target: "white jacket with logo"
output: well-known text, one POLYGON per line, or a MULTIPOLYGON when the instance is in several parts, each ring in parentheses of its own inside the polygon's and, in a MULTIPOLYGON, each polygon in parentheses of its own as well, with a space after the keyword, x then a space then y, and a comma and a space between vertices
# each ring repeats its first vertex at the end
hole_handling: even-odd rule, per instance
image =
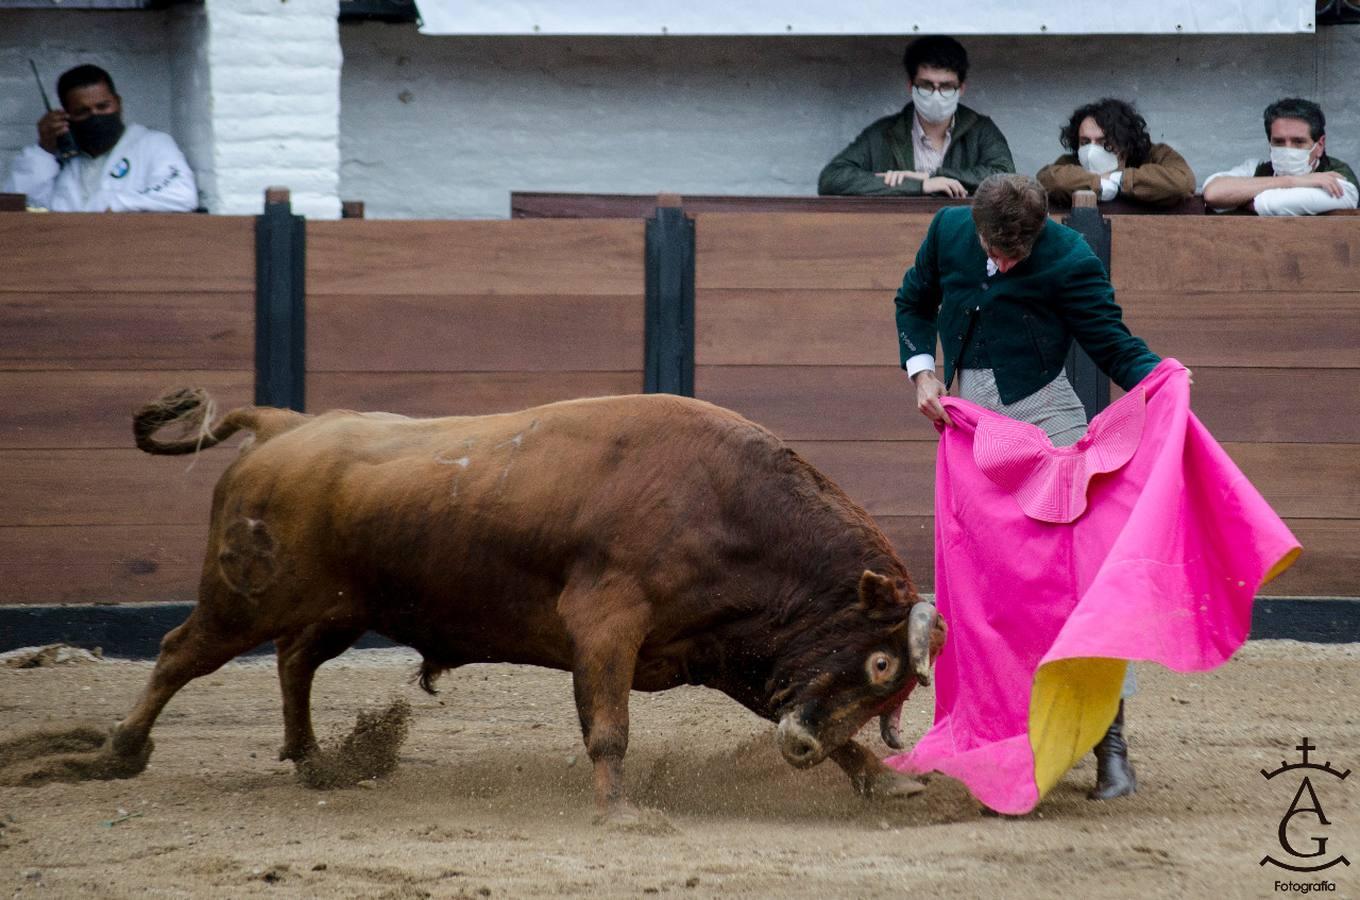
POLYGON ((36 144, 26 147, 15 160, 4 182, 3 192, 27 194, 29 204, 60 212, 148 211, 163 212, 193 211, 199 204, 195 178, 185 158, 170 135, 135 124, 128 124, 117 144, 103 156, 94 158, 81 154, 61 165, 54 156, 36 144), (89 166, 101 166, 104 170, 92 195, 84 197, 85 168, 89 166))

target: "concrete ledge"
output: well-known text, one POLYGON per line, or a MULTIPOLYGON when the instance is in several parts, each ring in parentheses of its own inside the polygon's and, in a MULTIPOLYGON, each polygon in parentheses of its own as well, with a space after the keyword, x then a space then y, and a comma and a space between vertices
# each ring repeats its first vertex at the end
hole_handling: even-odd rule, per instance
MULTIPOLYGON (((48 606, 0 606, 0 653, 22 647, 64 643, 89 649, 100 647, 106 656, 140 659, 155 658, 162 636, 185 619, 193 606, 187 603, 48 606)), ((1250 639, 1289 639, 1318 643, 1360 642, 1360 598, 1262 598, 1255 602, 1250 639)), ((393 647, 397 645, 371 632, 365 634, 355 646, 361 648, 393 647)), ((272 653, 272 644, 257 647, 251 654, 272 653)))

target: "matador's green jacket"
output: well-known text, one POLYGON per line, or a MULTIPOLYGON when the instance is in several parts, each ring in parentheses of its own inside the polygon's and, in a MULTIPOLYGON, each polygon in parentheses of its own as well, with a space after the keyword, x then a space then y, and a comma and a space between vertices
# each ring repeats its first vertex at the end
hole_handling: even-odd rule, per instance
POLYGON ((1009 271, 988 277, 987 256, 980 244, 969 207, 951 207, 938 211, 896 296, 896 320, 902 365, 918 353, 935 353, 937 335, 943 348, 944 382, 950 384, 964 347, 980 324, 1002 403, 1018 401, 1052 381, 1061 371, 1074 338, 1101 370, 1123 389, 1130 389, 1161 360, 1125 326, 1105 269, 1080 234, 1049 219, 1029 256, 1009 271))

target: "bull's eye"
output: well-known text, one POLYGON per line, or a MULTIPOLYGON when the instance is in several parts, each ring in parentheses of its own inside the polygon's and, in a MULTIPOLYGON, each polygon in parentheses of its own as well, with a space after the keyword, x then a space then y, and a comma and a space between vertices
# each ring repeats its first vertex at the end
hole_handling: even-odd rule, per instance
POLYGON ((872 654, 866 662, 866 669, 870 682, 875 685, 881 685, 892 681, 898 670, 898 660, 887 652, 879 651, 872 654))

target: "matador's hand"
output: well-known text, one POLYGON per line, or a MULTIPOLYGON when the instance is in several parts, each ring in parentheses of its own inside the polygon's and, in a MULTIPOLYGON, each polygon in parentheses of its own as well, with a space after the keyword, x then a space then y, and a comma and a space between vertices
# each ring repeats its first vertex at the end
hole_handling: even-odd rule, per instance
POLYGON ((954 423, 941 403, 940 398, 948 395, 948 390, 931 369, 916 373, 913 379, 916 385, 918 410, 930 420, 952 427, 954 423))

